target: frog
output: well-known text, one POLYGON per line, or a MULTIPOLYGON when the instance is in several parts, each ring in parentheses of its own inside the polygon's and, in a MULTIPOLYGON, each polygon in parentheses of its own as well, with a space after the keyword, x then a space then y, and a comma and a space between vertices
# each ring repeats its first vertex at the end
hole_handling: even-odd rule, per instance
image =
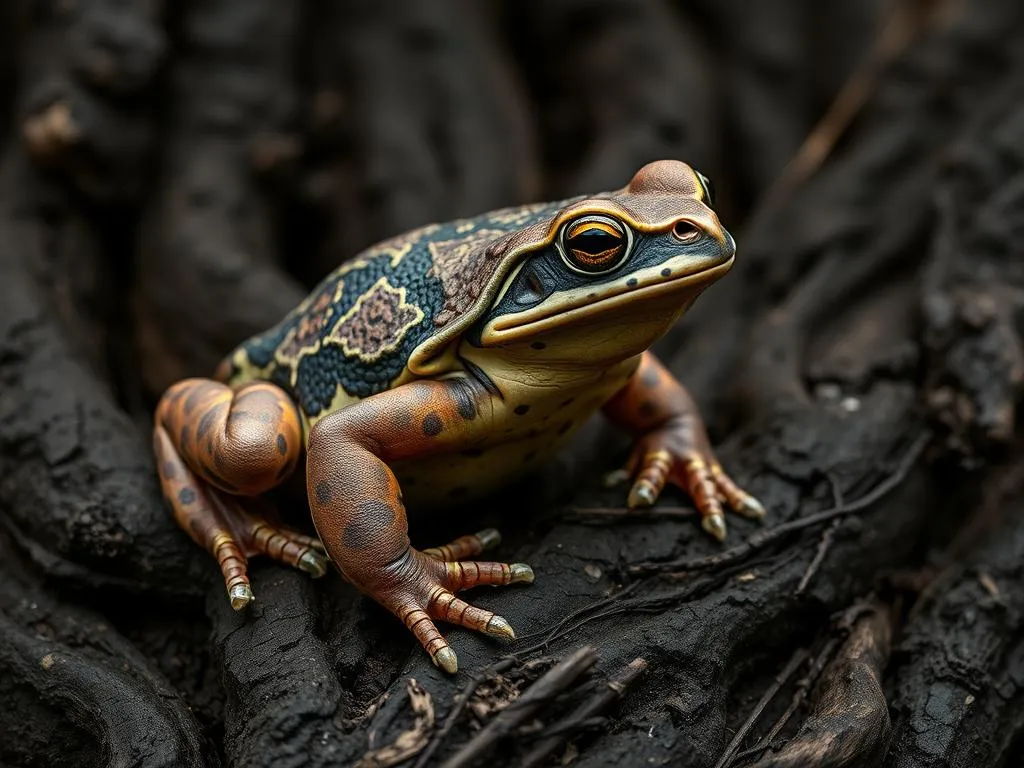
POLYGON ((505 618, 459 597, 469 588, 533 583, 531 566, 478 559, 501 541, 499 532, 489 527, 440 546, 418 549, 410 542, 407 513, 485 503, 489 495, 546 465, 597 412, 632 437, 633 446, 622 472, 628 481, 627 510, 652 507, 669 484, 688 494, 700 514, 701 528, 718 542, 726 540, 726 511, 761 521, 766 509, 722 470, 693 397, 650 349, 735 262, 736 242, 717 217, 712 181, 684 161, 669 159, 647 163, 619 190, 490 211, 479 216, 428 225, 373 245, 328 274, 278 325, 239 344, 207 378, 187 378, 169 385, 155 408, 153 447, 161 488, 174 519, 219 565, 232 609, 242 610, 255 599, 247 569, 249 558, 262 555, 320 578, 332 563, 345 580, 399 619, 443 672, 456 673, 459 658, 436 623, 463 627, 498 639, 515 640, 515 631, 505 618), (285 526, 266 509, 265 497, 290 479, 300 485, 313 527, 285 526))

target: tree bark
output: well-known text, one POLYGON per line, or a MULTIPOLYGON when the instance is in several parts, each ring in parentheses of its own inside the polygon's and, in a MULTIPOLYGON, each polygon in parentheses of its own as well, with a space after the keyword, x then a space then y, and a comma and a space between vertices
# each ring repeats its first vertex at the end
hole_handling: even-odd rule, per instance
POLYGON ((181 2, 0 3, 0 456, 0 764, 14 766, 270 766, 523 764, 741 766, 1015 766, 1024 737, 1021 575, 1024 535, 1020 402, 1024 373, 1024 10, 1017 0, 780 3, 556 0, 526 4, 210 0, 181 2), (209 374, 224 352, 285 314, 324 273, 368 244, 422 223, 621 185, 649 159, 684 158, 716 180, 722 219, 741 244, 736 265, 654 349, 699 401, 722 464, 769 509, 763 525, 733 517, 723 546, 702 535, 687 498, 669 491, 650 514, 625 515, 625 489, 601 481, 627 457, 627 440, 596 419, 550 467, 478 507, 412 523, 412 539, 423 548, 490 525, 504 533, 499 559, 531 563, 536 584, 472 596, 513 623, 519 639, 509 645, 451 628, 461 673, 441 674, 396 621, 333 574, 322 580, 257 560, 250 567, 258 602, 241 614, 229 609, 215 564, 174 523, 161 497, 148 442, 155 397, 177 377, 209 374))

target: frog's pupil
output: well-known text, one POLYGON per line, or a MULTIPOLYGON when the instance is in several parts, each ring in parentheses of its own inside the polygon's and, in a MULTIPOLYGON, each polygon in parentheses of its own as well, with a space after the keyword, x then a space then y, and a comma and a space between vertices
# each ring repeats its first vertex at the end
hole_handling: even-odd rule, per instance
POLYGON ((622 225, 609 217, 594 216, 580 219, 570 224, 563 230, 560 248, 567 264, 574 270, 595 274, 615 268, 622 261, 629 245, 628 232, 623 230, 622 225))
POLYGON ((616 236, 599 229, 593 228, 576 234, 569 241, 569 246, 574 250, 593 256, 599 255, 617 248, 622 242, 621 237, 616 236))

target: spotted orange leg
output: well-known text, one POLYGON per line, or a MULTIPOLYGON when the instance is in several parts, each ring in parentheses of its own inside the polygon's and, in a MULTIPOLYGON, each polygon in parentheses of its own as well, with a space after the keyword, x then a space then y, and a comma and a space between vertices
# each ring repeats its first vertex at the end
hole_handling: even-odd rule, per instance
POLYGON ((667 483, 672 483, 689 493, 701 515, 703 529, 720 541, 724 540, 726 531, 723 502, 743 516, 762 519, 766 511, 757 500, 742 490, 725 474, 711 448, 697 407, 685 389, 650 352, 644 352, 637 370, 624 387, 604 407, 604 413, 613 422, 636 436, 637 440, 625 471, 634 480, 626 504, 631 508, 652 506, 667 483))
POLYGON ((171 386, 158 403, 153 438, 162 489, 177 522, 196 542, 212 554, 220 566, 232 607, 238 611, 254 599, 246 569, 248 558, 260 553, 319 577, 326 573, 327 561, 317 539, 276 526, 252 509, 247 497, 255 497, 281 483, 295 470, 302 451, 301 427, 296 407, 284 391, 270 383, 255 383, 233 390, 220 382, 204 379, 187 379, 171 386))
POLYGON ((458 591, 481 585, 499 586, 534 581, 529 565, 465 560, 496 542, 496 532, 490 530, 458 539, 445 547, 419 551, 410 545, 406 514, 399 484, 388 463, 464 448, 466 444, 487 434, 493 422, 492 396, 473 380, 457 378, 438 381, 417 381, 367 398, 324 418, 311 428, 307 449, 307 488, 313 520, 331 558, 348 580, 399 618, 418 640, 436 665, 453 674, 457 669, 457 656, 433 622, 446 621, 500 638, 515 639, 514 631, 505 619, 457 598, 458 591))

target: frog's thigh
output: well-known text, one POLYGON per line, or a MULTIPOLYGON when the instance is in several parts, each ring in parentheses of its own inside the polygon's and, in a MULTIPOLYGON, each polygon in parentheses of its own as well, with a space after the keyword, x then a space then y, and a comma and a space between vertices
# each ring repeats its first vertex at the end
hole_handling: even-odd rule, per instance
POLYGON ((280 484, 295 468, 302 452, 302 430, 297 408, 287 394, 277 386, 264 382, 248 384, 237 390, 209 379, 186 379, 172 386, 160 401, 157 412, 157 421, 166 431, 174 446, 192 471, 214 486, 232 494, 255 496, 280 484))

